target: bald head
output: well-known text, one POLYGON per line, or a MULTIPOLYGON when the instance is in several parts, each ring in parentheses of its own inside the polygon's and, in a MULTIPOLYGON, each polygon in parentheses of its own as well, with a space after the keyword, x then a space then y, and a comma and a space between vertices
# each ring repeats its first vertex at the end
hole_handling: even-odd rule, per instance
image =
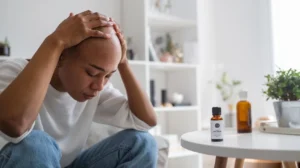
POLYGON ((76 57, 89 62, 99 63, 103 63, 104 62, 111 65, 116 64, 116 67, 117 66, 121 59, 122 53, 120 42, 113 27, 103 27, 101 28, 97 28, 97 30, 107 33, 111 35, 111 38, 104 38, 90 37, 83 41, 75 47, 73 49, 72 53, 74 53, 72 57, 75 58, 74 55, 76 55, 76 57))

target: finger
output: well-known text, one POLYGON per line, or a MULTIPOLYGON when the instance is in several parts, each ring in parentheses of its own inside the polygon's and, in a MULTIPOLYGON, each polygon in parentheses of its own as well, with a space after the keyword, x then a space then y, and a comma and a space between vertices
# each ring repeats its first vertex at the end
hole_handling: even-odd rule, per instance
POLYGON ((94 30, 90 30, 88 33, 89 36, 94 37, 109 38, 111 38, 111 35, 106 33, 100 32, 102 31, 94 30))
POLYGON ((102 20, 109 21, 109 19, 107 18, 110 18, 102 14, 100 14, 97 12, 94 13, 90 15, 87 15, 87 19, 90 20, 102 20))
POLYGON ((87 23, 87 25, 88 27, 92 29, 92 28, 101 27, 108 27, 113 26, 113 23, 108 21, 98 20, 93 20, 87 23))
POLYGON ((117 33, 121 33, 121 31, 118 25, 115 23, 114 26, 114 28, 117 33))
POLYGON ((113 27, 116 33, 118 33, 117 26, 116 28, 116 24, 114 24, 113 27))
POLYGON ((90 15, 93 13, 89 10, 85 11, 81 13, 77 14, 83 16, 90 15))
POLYGON ((122 46, 124 46, 126 43, 122 34, 121 33, 117 33, 117 35, 122 46))
POLYGON ((69 15, 69 17, 73 17, 75 15, 71 12, 69 15))

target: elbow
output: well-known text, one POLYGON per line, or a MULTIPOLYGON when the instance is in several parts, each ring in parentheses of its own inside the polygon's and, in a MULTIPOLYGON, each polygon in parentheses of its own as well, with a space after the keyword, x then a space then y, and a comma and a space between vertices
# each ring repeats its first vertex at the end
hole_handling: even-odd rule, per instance
POLYGON ((12 121, 3 121, 5 122, 1 122, 0 129, 3 133, 10 137, 15 138, 22 136, 27 130, 27 127, 22 124, 12 121))
POLYGON ((157 118, 155 116, 154 118, 148 121, 148 125, 152 127, 155 127, 157 124, 157 118))

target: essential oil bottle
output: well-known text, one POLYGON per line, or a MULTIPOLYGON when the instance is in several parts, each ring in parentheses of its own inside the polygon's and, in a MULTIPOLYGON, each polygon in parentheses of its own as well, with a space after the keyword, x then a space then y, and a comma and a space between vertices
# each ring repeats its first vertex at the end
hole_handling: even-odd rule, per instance
POLYGON ((240 100, 237 104, 237 132, 240 133, 251 133, 252 131, 252 127, 251 110, 251 105, 249 101, 247 101, 247 93, 246 91, 242 91, 240 92, 239 93, 240 100))
POLYGON ((223 140, 224 124, 223 118, 221 116, 221 108, 219 107, 213 107, 212 110, 212 115, 213 115, 211 119, 211 141, 216 142, 224 141, 223 140))

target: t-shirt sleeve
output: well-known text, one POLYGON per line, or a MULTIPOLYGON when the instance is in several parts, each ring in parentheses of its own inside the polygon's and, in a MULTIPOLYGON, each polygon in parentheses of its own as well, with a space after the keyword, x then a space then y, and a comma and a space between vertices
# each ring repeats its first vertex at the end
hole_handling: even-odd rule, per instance
MULTIPOLYGON (((1 62, 0 63, 0 95, 9 85, 22 71, 26 65, 27 63, 27 61, 22 59, 11 59, 13 60, 9 60, 1 62)), ((31 131, 33 129, 34 123, 33 124, 29 130, 19 137, 13 138, 5 134, 0 130, 0 136, 6 140, 6 141, 14 143, 18 143, 19 142, 27 136, 31 131)))
POLYGON ((125 128, 130 128, 138 130, 145 131, 151 129, 151 127, 147 124, 135 116, 131 111, 129 107, 127 99, 119 90, 115 89, 111 83, 108 83, 104 90, 100 93, 100 97, 97 109, 95 114, 94 121, 100 123, 110 125, 117 127, 127 129, 125 128))

